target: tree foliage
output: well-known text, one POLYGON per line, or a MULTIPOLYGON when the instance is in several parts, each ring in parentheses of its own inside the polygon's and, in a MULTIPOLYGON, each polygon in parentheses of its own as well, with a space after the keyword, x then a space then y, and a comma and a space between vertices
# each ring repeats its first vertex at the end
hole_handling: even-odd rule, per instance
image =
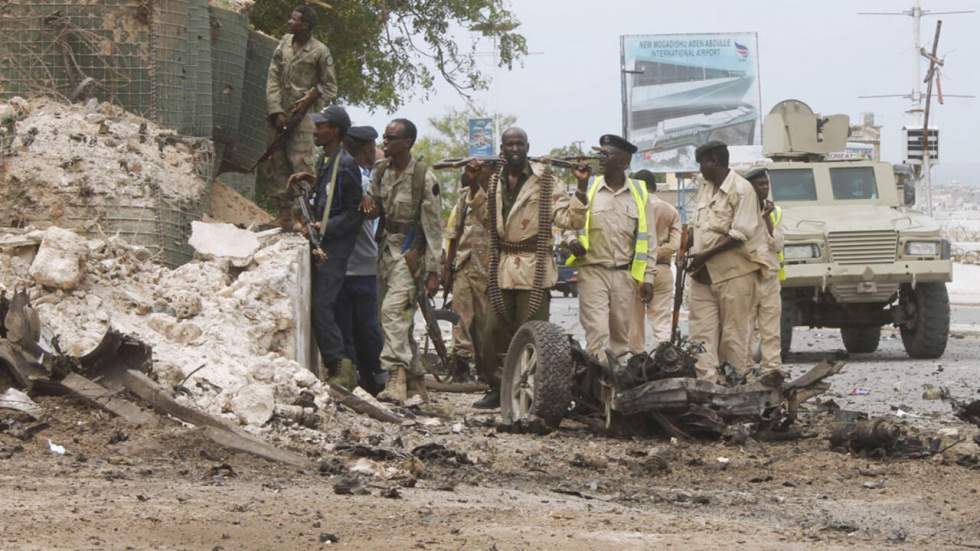
MULTIPOLYGON (((334 59, 341 101, 345 104, 383 108, 391 112, 416 94, 426 95, 433 90, 437 78, 442 78, 464 96, 487 86, 487 78, 478 66, 476 44, 464 48, 457 42, 454 32, 467 31, 491 40, 496 47, 495 58, 501 67, 511 68, 527 51, 526 39, 516 31, 520 25, 513 13, 506 8, 503 0, 329 0, 330 11, 320 2, 308 2, 318 10, 319 19, 314 34, 330 48, 334 59)), ((287 32, 287 21, 291 12, 301 0, 259 0, 252 8, 251 21, 257 29, 277 37, 287 32)))

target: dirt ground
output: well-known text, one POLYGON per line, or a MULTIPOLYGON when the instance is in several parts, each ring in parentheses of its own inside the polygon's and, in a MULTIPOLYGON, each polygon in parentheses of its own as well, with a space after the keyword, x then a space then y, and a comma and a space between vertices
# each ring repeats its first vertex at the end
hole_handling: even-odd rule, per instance
MULTIPOLYGON (((425 410, 441 423, 408 427, 374 424, 328 431, 322 440, 293 429, 272 430, 266 437, 275 444, 309 454, 321 468, 302 471, 226 450, 208 441, 197 430, 174 422, 156 430, 133 429, 110 415, 65 397, 40 398, 49 426, 24 439, 17 436, 33 424, 0 414, 0 540, 4 549, 571 549, 980 549, 980 469, 954 464, 952 451, 925 459, 883 459, 859 457, 831 450, 827 438, 831 428, 830 414, 810 409, 803 426, 814 437, 783 443, 672 442, 664 439, 626 439, 599 435, 580 423, 565 420, 560 431, 544 437, 497 432, 494 412, 484 413, 468 407, 475 395, 438 394, 425 410), (50 452, 48 440, 67 449, 66 456, 50 452), (440 443, 425 455, 417 446, 440 443), (351 473, 354 465, 375 474, 351 473)), ((910 429, 956 429, 968 444, 979 429, 956 420, 944 402, 918 400, 918 377, 975 394, 980 339, 952 339, 941 371, 901 357, 895 339, 884 339, 879 355, 851 359, 828 396, 845 408, 883 414, 896 404, 911 414, 895 420, 910 429), (852 394, 853 389, 865 387, 868 394, 852 394)), ((837 349, 832 332, 801 332, 796 337, 804 352, 791 358, 794 376, 837 349)))

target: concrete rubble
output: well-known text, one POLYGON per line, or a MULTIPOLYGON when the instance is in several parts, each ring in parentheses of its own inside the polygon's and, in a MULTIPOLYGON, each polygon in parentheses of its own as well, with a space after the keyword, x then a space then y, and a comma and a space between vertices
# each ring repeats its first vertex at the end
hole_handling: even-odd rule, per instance
POLYGON ((261 242, 242 269, 235 269, 227 258, 194 261, 172 270, 145 260, 142 248, 130 246, 118 238, 86 240, 70 231, 54 227, 43 232, 27 231, 20 247, 0 250, 0 284, 0 292, 10 295, 15 288, 26 288, 45 331, 59 338, 59 346, 67 355, 81 357, 96 347, 110 328, 142 340, 153 348, 153 374, 167 388, 181 383, 192 395, 181 397, 190 405, 256 428, 269 422, 277 405, 292 405, 302 391, 312 392, 320 406, 329 401, 325 387, 308 371, 295 362, 295 329, 293 321, 292 288, 297 285, 297 264, 306 241, 297 235, 274 236, 261 242), (60 259, 88 257, 88 262, 71 261, 74 272, 57 263, 47 263, 46 248, 60 255, 60 259), (29 250, 38 248, 29 272, 8 269, 29 250))

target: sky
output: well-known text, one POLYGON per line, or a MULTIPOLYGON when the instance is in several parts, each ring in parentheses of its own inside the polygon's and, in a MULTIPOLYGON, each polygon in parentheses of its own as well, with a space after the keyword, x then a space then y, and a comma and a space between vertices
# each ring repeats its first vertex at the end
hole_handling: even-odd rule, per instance
MULTIPOLYGON (((915 0, 705 0, 686 2, 654 0, 511 0, 511 6, 520 21, 531 52, 541 52, 527 57, 511 71, 490 69, 493 80, 489 91, 476 94, 475 101, 493 111, 514 115, 529 134, 532 154, 543 154, 551 148, 581 140, 595 146, 601 133, 621 133, 620 35, 721 32, 758 32, 762 111, 787 98, 801 99, 821 114, 845 113, 855 122, 861 112, 873 112, 882 129, 882 159, 898 163, 901 156, 901 130, 910 101, 905 99, 858 99, 860 95, 909 93, 914 85, 912 17, 858 15, 859 11, 902 11, 910 8, 915 0)), ((947 63, 941 79, 944 93, 980 95, 980 71, 976 70, 980 52, 980 13, 923 18, 921 42, 931 44, 937 18, 944 20, 939 50, 947 63)), ((950 167, 978 163, 977 131, 980 127, 980 99, 946 99, 945 105, 935 105, 931 118, 940 129, 941 160, 950 167)), ((396 113, 417 122, 421 136, 432 131, 426 120, 467 105, 448 85, 441 85, 429 97, 410 100, 396 113)), ((980 0, 923 0, 924 9, 938 11, 980 9, 980 0)), ((352 109, 354 124, 370 124, 381 130, 393 114, 352 109)))

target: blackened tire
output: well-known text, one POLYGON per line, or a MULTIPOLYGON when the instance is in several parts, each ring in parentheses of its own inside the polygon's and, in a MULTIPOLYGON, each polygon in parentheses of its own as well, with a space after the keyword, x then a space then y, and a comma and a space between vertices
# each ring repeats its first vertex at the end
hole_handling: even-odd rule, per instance
POLYGON ((914 290, 907 284, 900 286, 900 307, 907 319, 899 328, 905 350, 910 357, 920 359, 933 359, 941 357, 945 350, 949 336, 950 314, 949 298, 945 283, 940 282, 918 283, 914 290))
POLYGON ((875 352, 879 346, 881 331, 881 326, 859 326, 857 327, 844 327, 840 329, 841 337, 846 350, 850 353, 858 354, 875 352))
POLYGON ((573 399, 572 392, 573 361, 569 338, 558 325, 542 321, 529 321, 520 327, 511 342, 504 362, 501 385, 501 414, 504 424, 532 423, 539 418, 550 431, 556 429, 571 407, 573 399))
POLYGON ((784 360, 788 356, 791 350, 795 313, 795 302, 784 294, 781 301, 780 337, 781 343, 781 355, 784 360))

